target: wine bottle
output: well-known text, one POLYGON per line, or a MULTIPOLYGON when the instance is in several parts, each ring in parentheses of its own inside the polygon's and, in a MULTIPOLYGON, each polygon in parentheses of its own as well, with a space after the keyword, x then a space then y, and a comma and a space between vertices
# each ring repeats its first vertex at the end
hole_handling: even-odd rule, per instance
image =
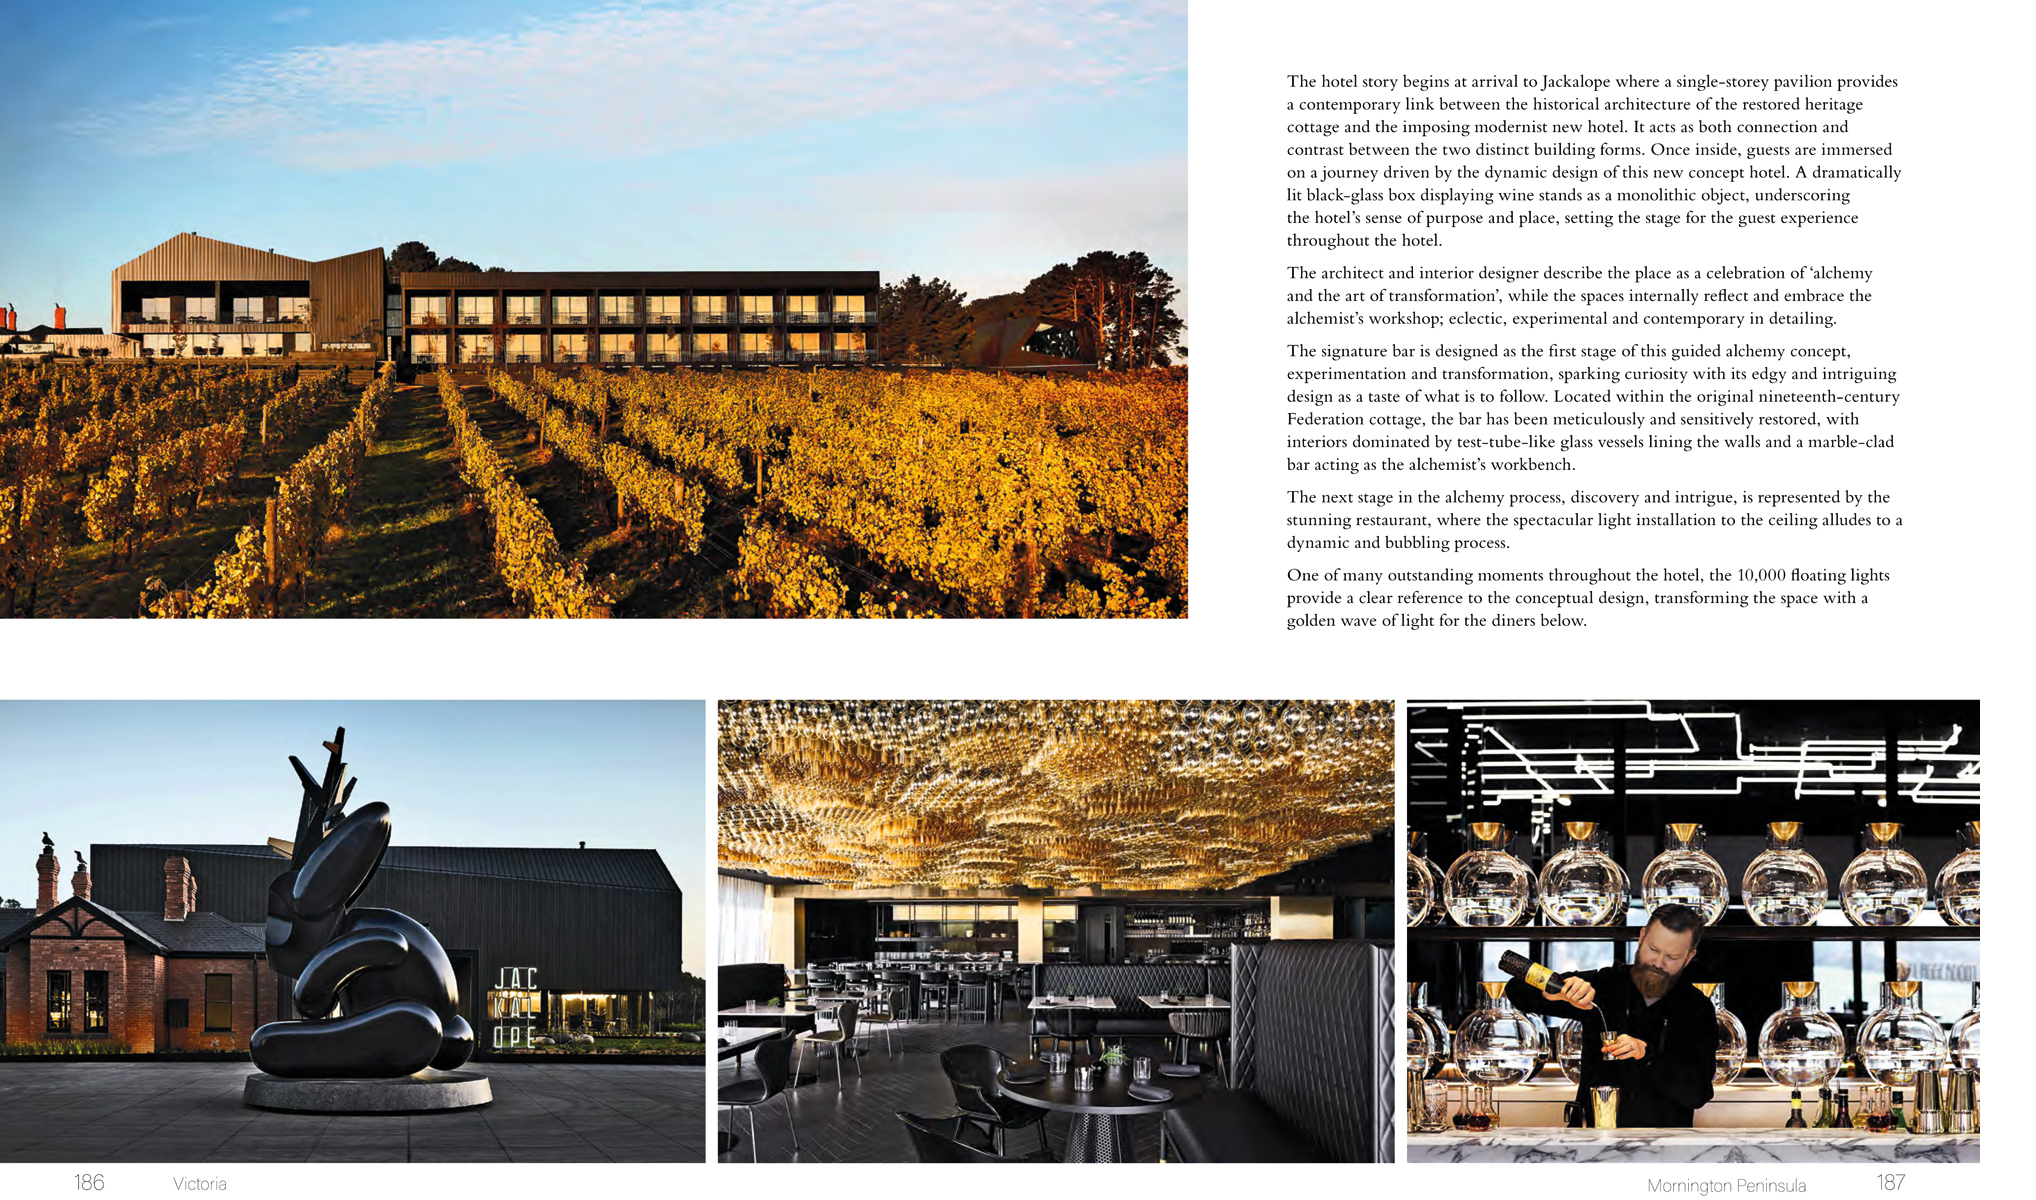
POLYGON ((1889 1127, 1891 1131, 1908 1132, 1908 1124, 1904 1114, 1904 1100, 1902 1091, 1898 1089, 1893 1091, 1889 1127))
POLYGON ((1791 1114, 1784 1128, 1807 1128, 1801 1112, 1802 1102, 1802 1094, 1800 1089, 1794 1089, 1791 1094, 1791 1114))
POLYGON ((1545 992, 1559 992, 1571 977, 1567 974, 1558 973, 1513 951, 1507 951, 1502 954, 1498 964, 1500 970, 1509 975, 1522 980, 1539 991, 1545 992))
POLYGON ((1834 1125, 1833 1104, 1830 1087, 1819 1087, 1820 1107, 1817 1117, 1811 1125, 1812 1128, 1830 1128, 1834 1125))
POLYGON ((1842 1129, 1854 1128, 1849 1102, 1849 1093, 1842 1085, 1836 1088, 1837 1110, 1834 1127, 1842 1129))

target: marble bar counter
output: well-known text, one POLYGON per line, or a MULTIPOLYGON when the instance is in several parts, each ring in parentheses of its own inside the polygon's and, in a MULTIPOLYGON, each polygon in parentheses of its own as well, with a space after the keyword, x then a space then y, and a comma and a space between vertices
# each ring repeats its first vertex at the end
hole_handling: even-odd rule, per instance
POLYGON ((1637 1163, 1865 1163, 1979 1162, 1980 1135, 1871 1134, 1858 1131, 1725 1128, 1599 1130, 1517 1126, 1480 1134, 1412 1134, 1407 1138, 1407 1161, 1418 1163, 1632 1162, 1637 1163))

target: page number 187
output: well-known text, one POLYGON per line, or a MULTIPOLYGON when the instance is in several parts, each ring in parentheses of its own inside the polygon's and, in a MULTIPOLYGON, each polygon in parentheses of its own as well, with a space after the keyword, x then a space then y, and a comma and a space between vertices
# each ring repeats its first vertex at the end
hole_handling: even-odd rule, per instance
POLYGON ((1877 1176, 1880 1190, 1891 1192, 1900 1190, 1907 1174, 1897 1173, 1884 1173, 1877 1176))

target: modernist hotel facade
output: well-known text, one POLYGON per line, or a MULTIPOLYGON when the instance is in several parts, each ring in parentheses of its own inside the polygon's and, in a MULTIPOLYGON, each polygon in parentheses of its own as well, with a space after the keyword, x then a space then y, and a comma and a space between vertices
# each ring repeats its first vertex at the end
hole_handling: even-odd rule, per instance
POLYGON ((878 271, 406 273, 391 284, 381 248, 314 262, 183 232, 112 271, 112 304, 118 329, 141 355, 259 357, 360 352, 417 363, 606 364, 620 365, 857 363, 876 358, 878 271))
MULTIPOLYGON (((16 1045, 98 1039, 125 1044, 132 1053, 242 1050, 260 1024, 295 1016, 290 979, 278 976, 266 959, 265 926, 269 885, 289 859, 271 846, 163 844, 92 845, 90 870, 81 865, 71 876, 71 896, 59 898, 60 862, 47 850, 37 861, 38 897, 35 908, 0 908, 0 1042, 16 1045)), ((533 1033, 637 1033, 662 1029, 683 990, 680 889, 655 849, 391 847, 357 904, 400 910, 427 925, 445 948, 457 981, 459 1009, 478 1033, 478 1058, 507 1052, 533 1033)))

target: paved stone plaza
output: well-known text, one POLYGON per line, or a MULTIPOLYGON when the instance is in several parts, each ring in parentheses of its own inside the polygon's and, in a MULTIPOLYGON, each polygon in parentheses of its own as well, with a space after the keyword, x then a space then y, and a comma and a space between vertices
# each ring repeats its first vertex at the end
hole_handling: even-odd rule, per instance
POLYGON ((505 1064, 474 1064, 491 1080, 494 1102, 480 1109, 422 1116, 328 1116, 267 1112, 244 1107, 240 1098, 252 1063, 26 1062, 0 1059, 0 1162, 705 1162, 705 1070, 699 1067, 505 1064))

